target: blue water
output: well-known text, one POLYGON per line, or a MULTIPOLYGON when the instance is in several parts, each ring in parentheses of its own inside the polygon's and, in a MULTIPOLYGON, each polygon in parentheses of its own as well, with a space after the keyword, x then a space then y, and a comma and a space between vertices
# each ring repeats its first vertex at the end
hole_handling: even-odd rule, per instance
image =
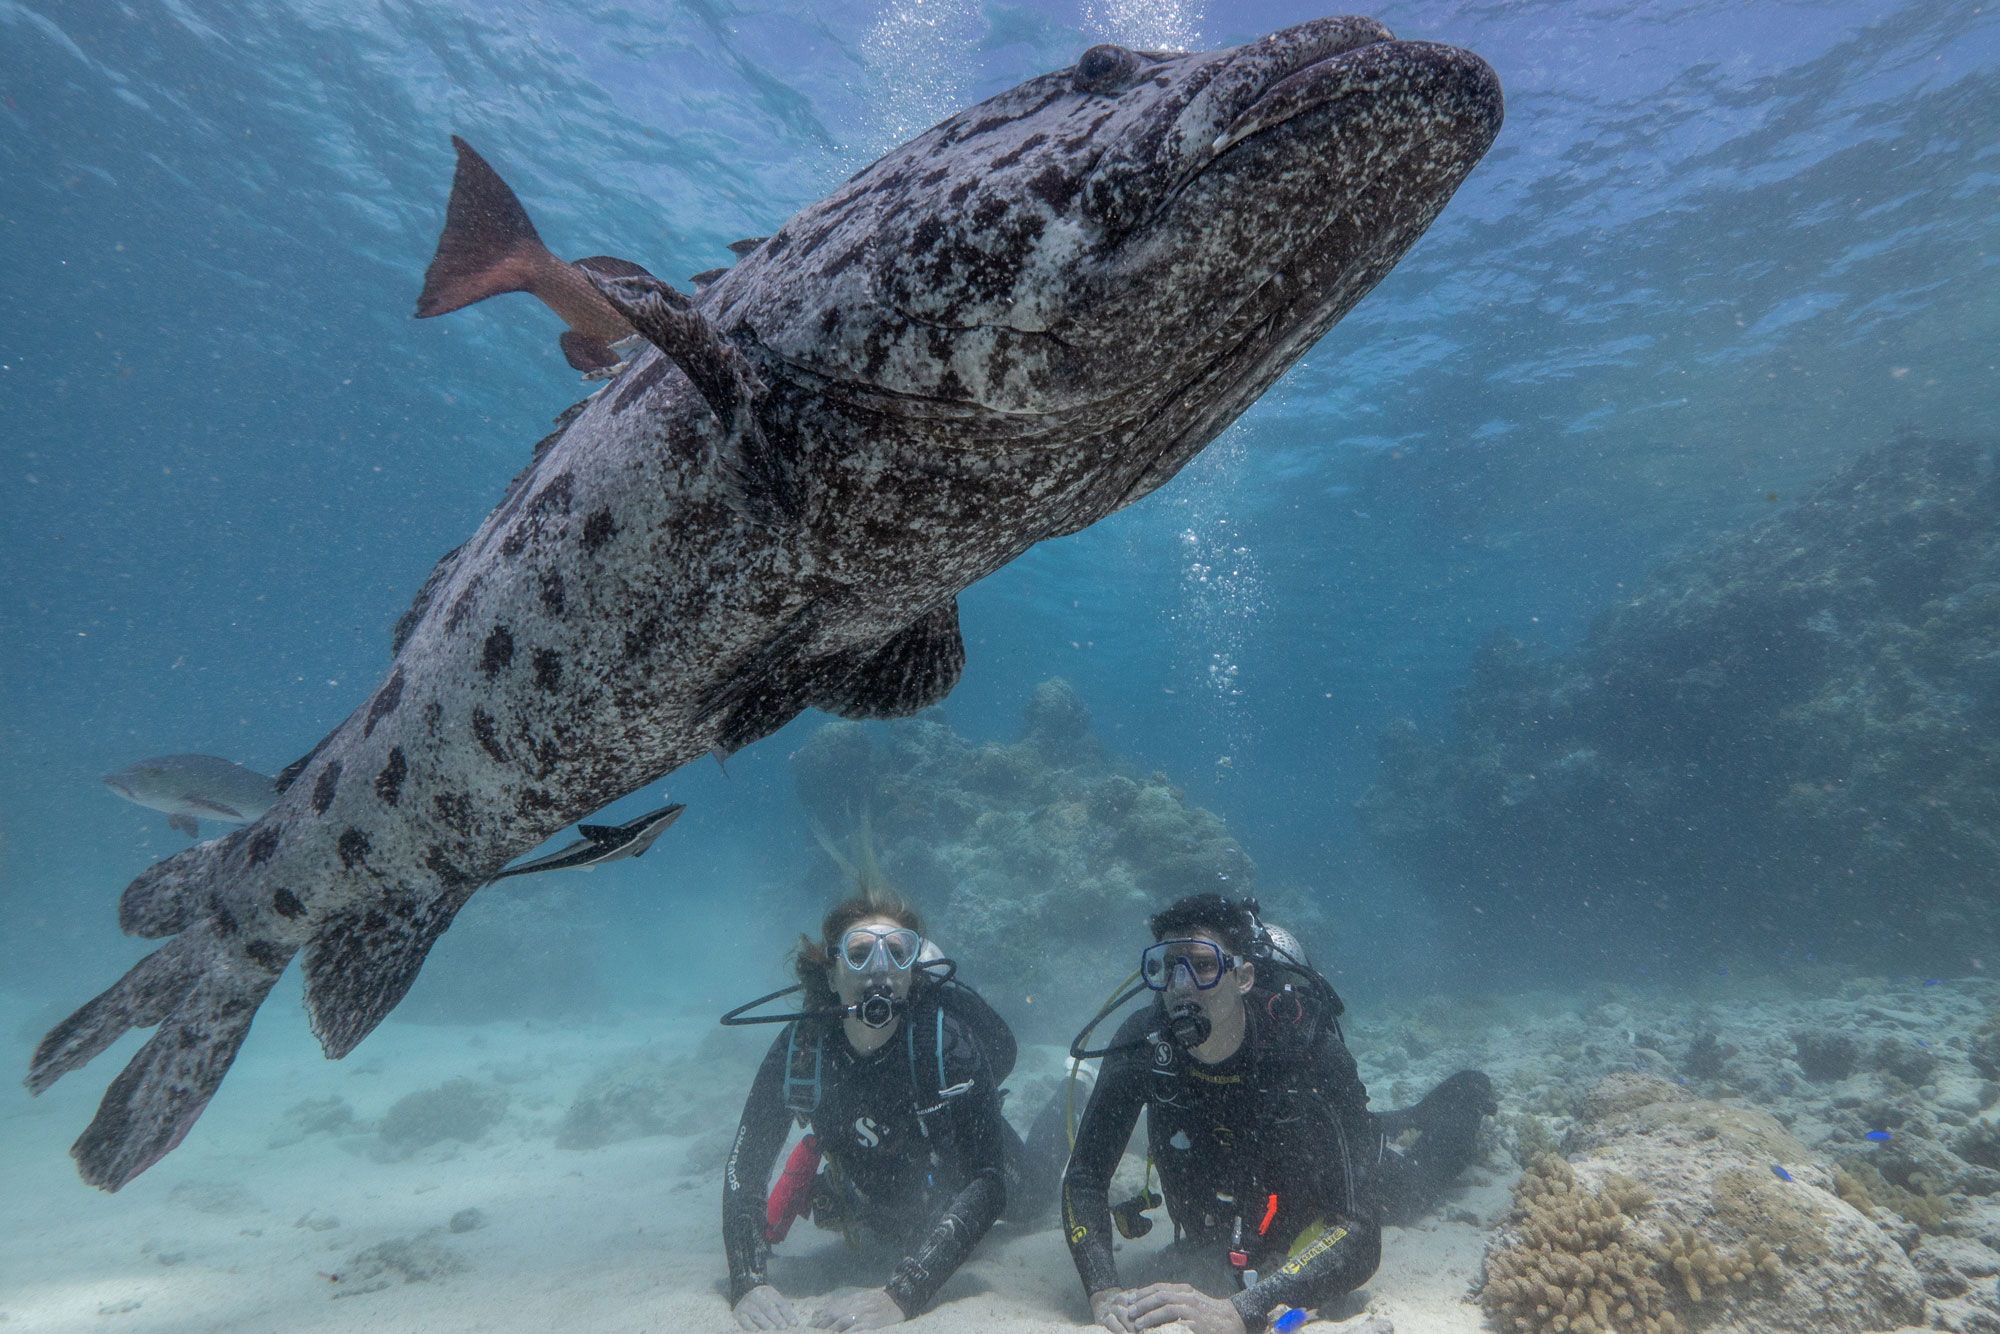
MULTIPOLYGON (((275 772, 351 711, 386 669, 389 629, 436 557, 472 531, 579 385, 555 348, 556 320, 524 295, 422 323, 410 318, 462 133, 499 165, 558 253, 626 255, 673 279, 726 262, 731 239, 763 235, 886 149, 957 108, 1071 60, 1092 41, 1197 49, 1236 43, 1321 12, 1295 4, 1139 0, 631 5, 0 0, 0 687, 0 949, 7 986, 62 1011, 112 979, 138 949, 115 935, 115 894, 139 869, 185 845, 158 814, 117 801, 98 776, 144 755, 197 750, 275 772)), ((1304 885, 1339 925, 1342 987, 1411 994, 1450 984, 1463 961, 1438 954, 1423 900, 1387 870, 1351 818, 1393 719, 1441 726, 1476 646, 1497 629, 1560 650, 1665 556, 1761 518, 1898 430, 1993 441, 2000 419, 2000 11, 1983 3, 1496 3, 1389 3, 1375 12, 1401 36, 1445 40, 1483 54, 1507 88, 1505 132, 1435 226, 1377 290, 1171 486, 1078 536, 1044 544, 961 598, 969 665, 945 712, 966 737, 1009 740, 1033 685, 1057 673, 1074 684, 1107 745, 1224 816, 1268 884, 1304 885)), ((760 961, 807 919, 795 889, 813 853, 786 759, 825 719, 811 714, 718 769, 704 762, 665 784, 690 812, 645 861, 603 871, 577 909, 603 938, 593 985, 631 997, 664 992, 656 943, 691 920, 760 961), (800 916, 776 926, 742 906, 756 893, 800 916)), ((1804 947, 1781 932, 1754 945, 1774 968, 1804 947)), ((608 812, 622 820, 652 805, 657 788, 608 812)))

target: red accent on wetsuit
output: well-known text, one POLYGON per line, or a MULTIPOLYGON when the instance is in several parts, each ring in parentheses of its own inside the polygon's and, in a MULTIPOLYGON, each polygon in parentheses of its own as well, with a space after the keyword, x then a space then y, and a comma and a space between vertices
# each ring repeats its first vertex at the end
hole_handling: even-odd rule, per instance
POLYGON ((808 1133, 795 1145, 768 1198, 765 1232, 766 1241, 773 1244, 784 1240, 794 1220, 807 1212, 810 1206, 812 1183, 820 1165, 821 1155, 816 1137, 808 1133))
POLYGON ((1258 1235, 1262 1236, 1266 1234, 1275 1216, 1278 1206, 1278 1198, 1274 1193, 1267 1196, 1267 1207, 1257 1229, 1258 1235))

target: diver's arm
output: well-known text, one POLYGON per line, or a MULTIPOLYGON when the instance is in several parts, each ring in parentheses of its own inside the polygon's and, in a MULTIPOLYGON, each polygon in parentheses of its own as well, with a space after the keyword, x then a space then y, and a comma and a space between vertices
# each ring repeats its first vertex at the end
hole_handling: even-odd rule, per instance
POLYGON ((1280 1306, 1317 1308, 1364 1284, 1374 1274, 1380 1259, 1380 1229, 1374 1221, 1336 1217, 1322 1227, 1318 1235, 1309 1239, 1302 1250, 1271 1273, 1229 1299, 1250 1332, 1266 1329, 1272 1309, 1280 1306))
POLYGON ((955 1031, 952 1058, 947 1062, 946 1075, 951 1084, 966 1086, 932 1117, 931 1134, 943 1138, 953 1159, 964 1168, 967 1179, 915 1252, 902 1261, 884 1288, 907 1318, 928 1307, 939 1288, 949 1279, 1005 1208, 1006 1196, 1000 1099, 987 1062, 967 1032, 955 1031))
POLYGON ((1370 1187, 1369 1165, 1379 1147, 1379 1131, 1367 1106, 1368 1096, 1353 1056, 1329 1027, 1321 1033, 1312 1057, 1326 1113, 1333 1119, 1332 1134, 1321 1138, 1322 1152, 1330 1155, 1319 1172, 1325 1221, 1317 1235, 1306 1238, 1299 1252, 1254 1285, 1230 1298, 1249 1331, 1262 1329, 1275 1306, 1317 1307, 1364 1284, 1373 1274, 1380 1259, 1380 1229, 1370 1187))
POLYGON ((765 1239, 766 1199, 772 1168, 789 1132, 791 1116, 784 1104, 782 1091, 790 1027, 782 1030, 765 1058, 751 1087, 725 1169, 722 1216, 724 1245, 730 1272, 729 1297, 732 1307, 753 1288, 764 1283, 770 1248, 765 1239))
MULTIPOLYGON (((1078 1126, 1062 1185, 1062 1228, 1087 1295, 1119 1287, 1113 1254, 1112 1221, 1108 1198, 1111 1180, 1122 1158, 1147 1097, 1148 1049, 1133 1045, 1106 1056, 1078 1126)), ((1114 1046, 1142 1039, 1152 1016, 1150 1007, 1130 1017, 1119 1029, 1114 1046)))

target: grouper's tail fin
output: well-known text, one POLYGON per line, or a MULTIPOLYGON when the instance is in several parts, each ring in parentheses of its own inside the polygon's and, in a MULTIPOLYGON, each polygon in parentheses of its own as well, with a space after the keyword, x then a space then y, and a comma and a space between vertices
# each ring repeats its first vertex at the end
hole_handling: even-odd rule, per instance
POLYGON ((256 1011, 290 958, 290 951, 264 943, 247 953, 240 940, 223 941, 206 923, 187 930, 133 966, 122 979, 51 1030, 36 1049, 26 1084, 36 1094, 99 1054, 130 1029, 158 1025, 158 1030, 110 1085, 92 1122, 70 1149, 86 1182, 114 1192, 172 1150, 189 1131, 235 1058, 256 1011))
POLYGON ((437 316, 500 293, 531 290, 539 268, 553 260, 517 197, 489 164, 456 134, 451 138, 458 157, 444 225, 414 312, 418 318, 437 316))

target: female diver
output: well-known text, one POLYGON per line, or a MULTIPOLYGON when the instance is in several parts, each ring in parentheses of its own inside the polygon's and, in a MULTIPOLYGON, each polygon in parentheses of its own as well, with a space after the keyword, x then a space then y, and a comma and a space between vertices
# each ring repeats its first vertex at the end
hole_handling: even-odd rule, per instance
MULTIPOLYGON (((774 1041, 752 1085, 726 1167, 722 1221, 733 1311, 744 1330, 794 1327, 800 1318, 766 1276, 771 1244, 784 1236, 793 1218, 809 1212, 818 1226, 849 1232, 863 1227, 888 1239, 904 1256, 881 1286, 825 1304, 807 1322, 816 1329, 870 1330, 898 1323, 924 1309, 1001 1212, 1006 1201, 1005 1143, 1012 1137, 1001 1116, 999 1084, 1013 1066, 1014 1042, 1005 1025, 972 990, 952 980, 953 965, 926 946, 917 913, 890 895, 865 889, 828 912, 818 942, 801 937, 794 964, 804 1004, 774 1041), (809 1128, 767 1200, 772 1168, 794 1122, 809 1128)), ((744 1006, 724 1021, 743 1023, 744 1006)))

